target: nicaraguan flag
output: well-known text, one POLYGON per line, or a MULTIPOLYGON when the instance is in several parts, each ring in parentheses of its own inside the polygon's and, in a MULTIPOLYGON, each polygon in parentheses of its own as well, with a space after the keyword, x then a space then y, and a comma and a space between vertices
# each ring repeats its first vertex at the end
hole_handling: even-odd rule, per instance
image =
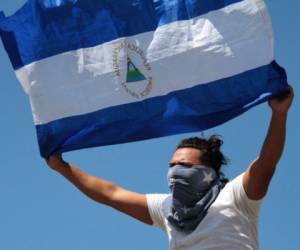
POLYGON ((1 13, 0 30, 2 39, 18 78, 30 98, 42 157, 46 157, 56 152, 63 152, 83 148, 127 142, 207 129, 225 122, 273 96, 284 92, 287 88, 286 73, 274 60, 272 26, 265 4, 262 0, 55 0, 29 0, 22 8, 13 15, 6 18, 1 13))

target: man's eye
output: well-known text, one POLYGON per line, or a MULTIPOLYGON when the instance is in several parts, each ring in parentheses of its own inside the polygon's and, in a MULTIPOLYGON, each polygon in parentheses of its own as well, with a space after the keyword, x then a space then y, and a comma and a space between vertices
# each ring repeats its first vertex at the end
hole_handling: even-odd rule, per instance
POLYGON ((170 168, 176 166, 191 167, 193 166, 193 164, 187 163, 170 163, 169 166, 170 168))
POLYGON ((192 167, 193 165, 192 164, 185 163, 181 164, 179 164, 185 167, 192 167))

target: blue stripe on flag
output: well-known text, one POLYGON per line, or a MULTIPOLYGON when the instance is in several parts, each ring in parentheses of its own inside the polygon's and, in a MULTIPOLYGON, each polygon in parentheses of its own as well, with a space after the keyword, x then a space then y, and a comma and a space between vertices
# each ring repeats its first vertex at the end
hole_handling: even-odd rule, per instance
POLYGON ((275 61, 270 64, 235 76, 187 89, 171 93, 165 96, 151 98, 143 101, 109 108, 83 115, 57 120, 44 125, 40 125, 36 127, 42 156, 47 157, 56 152, 64 152, 82 148, 122 143, 159 137, 181 133, 197 131, 207 129, 225 122, 237 116, 252 107, 266 100, 271 96, 276 95, 287 90, 287 84, 285 71, 275 61))
POLYGON ((0 22, 5 19, 5 15, 3 11, 0 11, 0 22))
POLYGON ((188 20, 204 14, 210 11, 216 10, 243 0, 211 0, 207 1, 191 0, 139 0, 135 1, 129 0, 115 1, 93 0, 63 1, 55 2, 48 0, 30 0, 14 15, 9 17, 0 24, 0 34, 13 65, 14 69, 18 69, 23 66, 42 59, 76 49, 92 47, 98 45, 120 38, 155 30, 159 26, 180 20, 188 20), (38 5, 44 2, 43 6, 38 5))

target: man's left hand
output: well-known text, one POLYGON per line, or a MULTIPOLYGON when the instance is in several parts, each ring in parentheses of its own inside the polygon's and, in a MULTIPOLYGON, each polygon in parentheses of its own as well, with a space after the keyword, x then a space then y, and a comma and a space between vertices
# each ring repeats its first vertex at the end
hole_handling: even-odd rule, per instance
POLYGON ((288 111, 292 103, 294 95, 293 89, 290 85, 288 91, 288 92, 282 96, 280 96, 274 97, 269 100, 269 105, 271 108, 274 114, 287 114, 288 111))

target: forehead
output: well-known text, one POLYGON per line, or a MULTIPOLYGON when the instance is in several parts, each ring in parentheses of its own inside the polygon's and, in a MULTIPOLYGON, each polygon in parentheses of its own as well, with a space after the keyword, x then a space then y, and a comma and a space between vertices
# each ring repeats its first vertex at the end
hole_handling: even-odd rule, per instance
POLYGON ((178 162, 186 162, 195 164, 199 164, 200 162, 200 158, 202 154, 200 150, 199 149, 191 148, 181 148, 176 150, 171 160, 171 163, 178 162))

